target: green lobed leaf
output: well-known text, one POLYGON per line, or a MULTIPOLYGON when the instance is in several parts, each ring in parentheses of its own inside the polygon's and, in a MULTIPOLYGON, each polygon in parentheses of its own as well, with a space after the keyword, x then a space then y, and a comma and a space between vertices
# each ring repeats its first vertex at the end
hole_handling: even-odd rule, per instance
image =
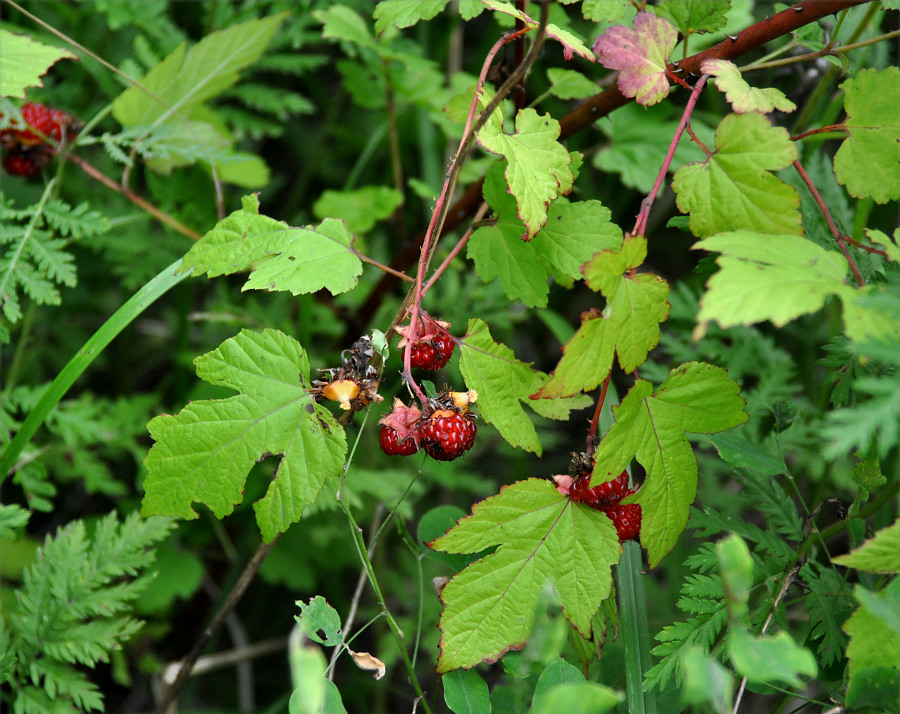
POLYGON ((251 269, 251 275, 242 289, 286 290, 296 295, 326 288, 334 295, 354 288, 363 265, 352 251, 352 237, 341 220, 327 218, 317 227, 292 228, 283 222, 259 214, 259 200, 256 194, 242 197, 242 208, 220 221, 193 246, 185 257, 182 271, 193 269, 195 275, 207 274, 210 278, 251 269))
POLYGON ((18 35, 4 29, 0 29, 0 84, 0 96, 25 99, 27 87, 43 87, 41 78, 53 64, 62 59, 79 60, 76 55, 66 50, 38 42, 25 35, 18 35))
POLYGON ((736 65, 728 60, 711 59, 704 61, 701 65, 701 71, 714 77, 714 82, 719 90, 725 94, 728 101, 736 113, 757 112, 767 114, 776 109, 783 112, 793 112, 797 106, 791 101, 779 90, 772 88, 755 88, 748 84, 743 78, 736 65))
POLYGON ((447 6, 448 0, 383 0, 375 6, 374 15, 376 32, 380 33, 391 26, 402 28, 410 27, 422 20, 430 20, 447 6))
POLYGON ((866 712, 884 712, 884 714, 900 714, 900 705, 897 694, 900 690, 900 670, 888 667, 880 668, 869 668, 858 670, 850 679, 847 689, 845 704, 847 710, 854 711, 860 710, 866 712))
POLYGON ((541 386, 544 376, 516 358, 511 349, 501 343, 494 343, 488 325, 478 318, 471 318, 468 324, 467 333, 460 344, 460 369, 468 388, 477 391, 479 412, 484 420, 495 427, 503 438, 514 447, 520 447, 540 455, 542 449, 534 426, 522 406, 522 402, 541 386))
POLYGON ((532 240, 531 244, 540 258, 558 281, 569 279, 579 280, 582 276, 582 267, 598 251, 619 251, 623 241, 623 230, 611 220, 611 211, 596 200, 588 200, 569 203, 561 199, 552 203, 545 226, 532 240))
POLYGON ((277 330, 268 329, 258 333, 246 330, 224 342, 219 348, 195 360, 198 376, 206 382, 235 390, 240 394, 224 399, 191 402, 177 415, 160 415, 147 424, 155 443, 144 461, 148 471, 142 508, 144 515, 160 514, 189 519, 198 517, 191 503, 205 503, 219 519, 229 514, 242 499, 246 478, 255 462, 274 454, 282 458, 264 497, 254 504, 257 520, 266 543, 300 519, 304 508, 314 502, 328 477, 339 475, 347 447, 345 434, 328 409, 317 404, 309 392, 309 361, 302 347, 294 339, 277 330))
POLYGON ((517 114, 515 123, 516 131, 512 134, 504 134, 497 112, 478 133, 478 140, 481 146, 490 152, 504 156, 508 160, 505 175, 509 190, 516 199, 519 216, 526 227, 525 240, 530 240, 545 224, 550 203, 556 197, 566 194, 571 190, 574 178, 571 168, 572 157, 559 141, 560 123, 547 114, 541 118, 534 109, 523 109, 517 114))
MULTIPOLYGON (((860 606, 844 624, 843 629, 850 638, 845 655, 849 661, 849 672, 851 677, 861 670, 868 668, 886 667, 897 668, 897 664, 900 659, 900 634, 887 627, 884 619, 869 608, 865 601, 861 601, 860 606)), ((900 610, 900 579, 894 578, 883 591, 872 596, 896 611, 900 610)), ((859 588, 856 593, 859 600, 859 588)))
POLYGON ((365 19, 350 6, 342 4, 333 4, 325 10, 315 10, 312 15, 323 24, 322 37, 326 39, 342 40, 379 52, 381 48, 372 33, 370 27, 370 22, 365 19))
POLYGON ((472 512, 445 535, 430 544, 435 549, 457 553, 475 553, 492 546, 499 546, 493 553, 468 566, 448 583, 440 595, 445 607, 440 619, 441 637, 437 671, 441 674, 460 667, 470 667, 482 661, 495 662, 505 651, 522 647, 529 635, 544 584, 550 581, 558 591, 564 616, 586 637, 591 630, 591 620, 611 588, 611 566, 618 560, 620 549, 614 526, 605 514, 574 502, 558 492, 549 480, 533 478, 502 487, 500 493, 475 505, 472 512))
POLYGON ((900 519, 896 519, 892 525, 880 530, 871 538, 867 540, 858 548, 847 554, 832 558, 832 562, 844 566, 867 572, 891 574, 900 574, 900 519))
POLYGON ((870 197, 877 203, 883 203, 900 198, 900 68, 892 66, 880 71, 869 68, 863 69, 855 76, 839 85, 844 91, 847 116, 843 126, 849 134, 834 156, 834 169, 838 182, 845 186, 849 194, 856 198, 870 197))
POLYGON ((698 471, 696 458, 685 433, 716 433, 748 421, 744 402, 739 395, 739 386, 728 378, 725 369, 693 361, 674 368, 654 395, 651 383, 638 379, 620 404, 613 408, 616 420, 597 448, 591 484, 596 485, 612 479, 624 470, 635 457, 645 469, 647 476, 638 493, 623 501, 640 503, 642 507, 641 544, 647 549, 650 566, 655 567, 674 544, 687 523, 689 507, 696 495, 698 471))
POLYGON ((802 685, 799 675, 814 677, 818 671, 815 658, 810 651, 796 643, 787 632, 781 632, 776 635, 755 637, 741 627, 729 631, 727 639, 729 657, 736 671, 750 682, 759 684, 782 683, 797 687, 802 685))
POLYGON ((348 191, 325 190, 313 206, 313 212, 320 220, 329 217, 343 219, 351 232, 356 235, 366 233, 379 221, 389 218, 402 203, 403 197, 397 190, 386 186, 367 186, 348 191))
POLYGON ((676 172, 672 186, 676 194, 678 207, 684 213, 690 213, 690 229, 697 237, 704 237, 720 231, 731 230, 739 226, 762 233, 800 234, 803 230, 799 196, 794 189, 774 176, 771 171, 783 169, 797 159, 796 147, 783 127, 773 127, 763 115, 756 113, 727 115, 720 123, 716 131, 715 150, 706 162, 686 164, 676 172))
POLYGON ((598 92, 598 85, 578 71, 559 68, 547 68, 547 77, 551 85, 550 90, 554 96, 564 100, 584 99, 598 92))
POLYGON ((705 334, 708 323, 715 319, 723 328, 768 320, 780 327, 799 316, 820 309, 828 296, 834 294, 845 295, 854 293, 843 281, 847 273, 847 263, 840 253, 829 251, 802 237, 790 235, 765 235, 748 231, 736 231, 712 236, 695 244, 694 249, 716 251, 722 255, 715 260, 721 269, 708 280, 706 291, 701 299, 694 336, 697 340, 705 334))
POLYGON ((188 51, 184 42, 154 67, 139 81, 139 85, 128 88, 112 103, 113 116, 125 127, 149 125, 166 121, 177 114, 186 119, 194 108, 230 87, 238 81, 240 72, 260 58, 287 12, 266 18, 254 19, 208 35, 188 51))
POLYGON ((684 36, 699 32, 712 32, 720 29, 725 26, 730 5, 730 0, 665 0, 654 8, 654 12, 659 16, 667 18, 678 30, 684 36))
POLYGON ((828 667, 840 661, 846 648, 847 639, 841 628, 849 613, 851 600, 848 586, 833 567, 824 566, 814 561, 804 563, 799 574, 810 591, 806 598, 806 608, 813 626, 809 635, 809 641, 820 640, 817 649, 821 665, 828 667))
POLYGON ((641 264, 646 256, 646 239, 640 236, 626 238, 619 251, 605 250, 596 254, 583 268, 586 281, 591 288, 599 291, 608 299, 604 311, 591 311, 583 314, 581 327, 563 348, 563 355, 549 382, 533 395, 535 399, 552 398, 566 396, 593 389, 603 382, 611 369, 614 354, 618 355, 619 364, 625 372, 631 372, 645 360, 647 355, 659 342, 659 325, 668 315, 668 286, 663 279, 649 273, 622 275, 641 264))
POLYGON ((680 665, 683 679, 682 696, 684 703, 697 705, 709 703, 716 711, 726 711, 732 695, 733 681, 729 672, 715 659, 706 654, 702 648, 696 645, 691 645, 681 657, 680 665))

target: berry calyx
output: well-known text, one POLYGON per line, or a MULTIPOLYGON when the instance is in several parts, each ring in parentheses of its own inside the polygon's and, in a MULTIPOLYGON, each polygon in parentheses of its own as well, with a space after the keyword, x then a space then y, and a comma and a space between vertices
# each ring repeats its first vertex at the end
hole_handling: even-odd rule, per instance
POLYGON ((418 432, 418 424, 421 417, 421 413, 417 406, 407 407, 399 399, 395 399, 393 411, 386 415, 380 420, 379 443, 385 454, 406 456, 418 452, 420 448, 420 438, 418 432))
POLYGON ((355 381, 348 379, 338 379, 324 386, 321 391, 322 396, 330 400, 339 402, 340 408, 346 410, 351 410, 351 401, 355 399, 359 393, 359 386, 355 381))
POLYGON ((638 537, 640 532, 642 513, 640 504, 632 503, 634 504, 617 504, 603 507, 599 509, 609 517, 615 526, 620 543, 638 537))
POLYGON ((469 413, 464 414, 450 409, 439 409, 420 421, 418 433, 423 447, 427 454, 436 460, 443 461, 451 461, 460 457, 473 446, 477 428, 473 414, 469 413))

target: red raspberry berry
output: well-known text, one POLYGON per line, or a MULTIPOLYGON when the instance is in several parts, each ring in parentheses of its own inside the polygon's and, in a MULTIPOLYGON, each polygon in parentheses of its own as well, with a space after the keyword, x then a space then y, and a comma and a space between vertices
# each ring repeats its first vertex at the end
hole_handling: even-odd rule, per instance
POLYGON ((442 369, 447 363, 455 347, 455 343, 447 333, 435 335, 432 339, 425 341, 417 341, 411 347, 411 367, 432 371, 442 369))
POLYGON ((394 455, 407 456, 415 453, 420 449, 414 438, 410 437, 401 438, 397 430, 393 427, 386 425, 381 425, 379 435, 379 443, 383 452, 388 455, 394 455))
POLYGON ((39 171, 42 164, 38 156, 28 153, 12 150, 7 153, 3 158, 2 165, 5 171, 11 175, 29 177, 36 175, 39 171))
POLYGON ((618 537, 620 542, 633 539, 639 536, 642 516, 640 504, 615 504, 599 509, 611 519, 616 529, 618 537))
POLYGON ((628 487, 629 477, 627 471, 623 471, 616 479, 598 485, 592 488, 588 486, 591 476, 589 472, 576 478, 571 487, 569 493, 572 500, 585 503, 596 508, 617 503, 629 493, 628 487))
POLYGON ((437 411, 420 422, 419 435, 426 453, 437 461, 449 461, 454 460, 470 449, 474 443, 477 427, 472 414, 462 414, 443 409, 437 411))
POLYGON ((82 126, 82 123, 63 111, 51 108, 39 103, 27 102, 21 108, 22 116, 28 126, 36 130, 40 134, 24 129, 15 131, 16 138, 23 146, 34 146, 45 142, 45 136, 57 142, 62 141, 64 133, 69 138, 75 135, 82 126))

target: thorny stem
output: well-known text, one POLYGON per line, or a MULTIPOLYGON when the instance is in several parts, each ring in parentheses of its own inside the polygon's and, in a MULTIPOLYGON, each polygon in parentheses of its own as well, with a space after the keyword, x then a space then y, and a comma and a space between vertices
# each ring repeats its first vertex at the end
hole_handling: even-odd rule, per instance
POLYGON ((806 184, 826 221, 830 232, 837 243, 839 248, 847 261, 860 287, 865 286, 865 281, 860 272, 853 258, 850 254, 846 246, 845 240, 846 236, 838 230, 821 196, 817 190, 814 184, 798 160, 794 160, 793 164, 798 173, 806 184))
POLYGON ((118 192, 143 210, 178 232, 193 240, 200 240, 201 234, 184 225, 171 216, 165 213, 142 198, 126 187, 114 181, 80 157, 74 154, 68 153, 61 155, 66 159, 73 162, 89 175, 114 191, 118 192))
POLYGON ((611 370, 607 375, 603 383, 600 396, 599 396, 587 438, 586 446, 586 450, 589 455, 593 455, 596 444, 596 432, 598 427, 600 414, 604 405, 611 377, 611 370))
POLYGON ((644 235, 652 205, 664 181, 683 133, 687 129, 693 139, 699 143, 705 149, 690 129, 689 122, 691 115, 708 78, 708 75, 702 75, 693 88, 664 160, 663 164, 655 182, 648 196, 642 202, 641 209, 631 235, 644 235))
POLYGON ((479 208, 472 221, 470 226, 438 268, 433 273, 422 289, 423 296, 429 291, 436 281, 448 267, 466 244, 475 230, 478 223, 484 216, 488 209, 488 205, 485 201, 479 208))

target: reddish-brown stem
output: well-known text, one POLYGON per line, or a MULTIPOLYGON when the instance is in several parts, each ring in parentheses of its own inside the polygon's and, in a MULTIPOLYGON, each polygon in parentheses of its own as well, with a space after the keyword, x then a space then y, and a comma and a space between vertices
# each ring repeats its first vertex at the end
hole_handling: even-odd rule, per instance
POLYGON ((664 181, 683 133, 686 128, 694 139, 693 133, 690 129, 689 121, 698 99, 708 79, 708 75, 703 75, 694 86, 678 126, 669 147, 661 169, 649 194, 642 202, 642 206, 631 235, 644 235, 650 211, 656 196, 664 181))
POLYGON ((596 441, 596 434, 599 422, 599 418, 604 404, 610 381, 611 375, 611 370, 607 375, 603 383, 601 391, 595 410, 587 438, 586 445, 586 450, 589 455, 592 455, 595 449, 596 441))
POLYGON ((837 243, 839 248, 847 261, 857 281, 860 286, 865 286, 865 282, 853 258, 850 254, 846 246, 844 234, 839 231, 830 214, 821 196, 817 190, 814 184, 798 160, 794 160, 793 165, 807 186, 818 206, 828 226, 830 232, 837 243))
POLYGON ((183 225, 173 217, 165 213, 125 187, 111 179, 80 157, 74 154, 64 154, 63 157, 77 165, 90 176, 109 188, 125 197, 143 210, 177 231, 193 240, 201 239, 201 234, 183 225))
POLYGON ((466 244, 476 228, 477 223, 483 218, 488 209, 488 205, 485 201, 473 218, 472 224, 460 239, 441 264, 434 272, 422 288, 422 293, 423 297, 431 288, 436 281, 448 267, 466 244))
POLYGON ((846 128, 843 122, 841 124, 831 125, 811 130, 801 134, 790 137, 793 142, 815 134, 821 133, 842 131, 846 128))

